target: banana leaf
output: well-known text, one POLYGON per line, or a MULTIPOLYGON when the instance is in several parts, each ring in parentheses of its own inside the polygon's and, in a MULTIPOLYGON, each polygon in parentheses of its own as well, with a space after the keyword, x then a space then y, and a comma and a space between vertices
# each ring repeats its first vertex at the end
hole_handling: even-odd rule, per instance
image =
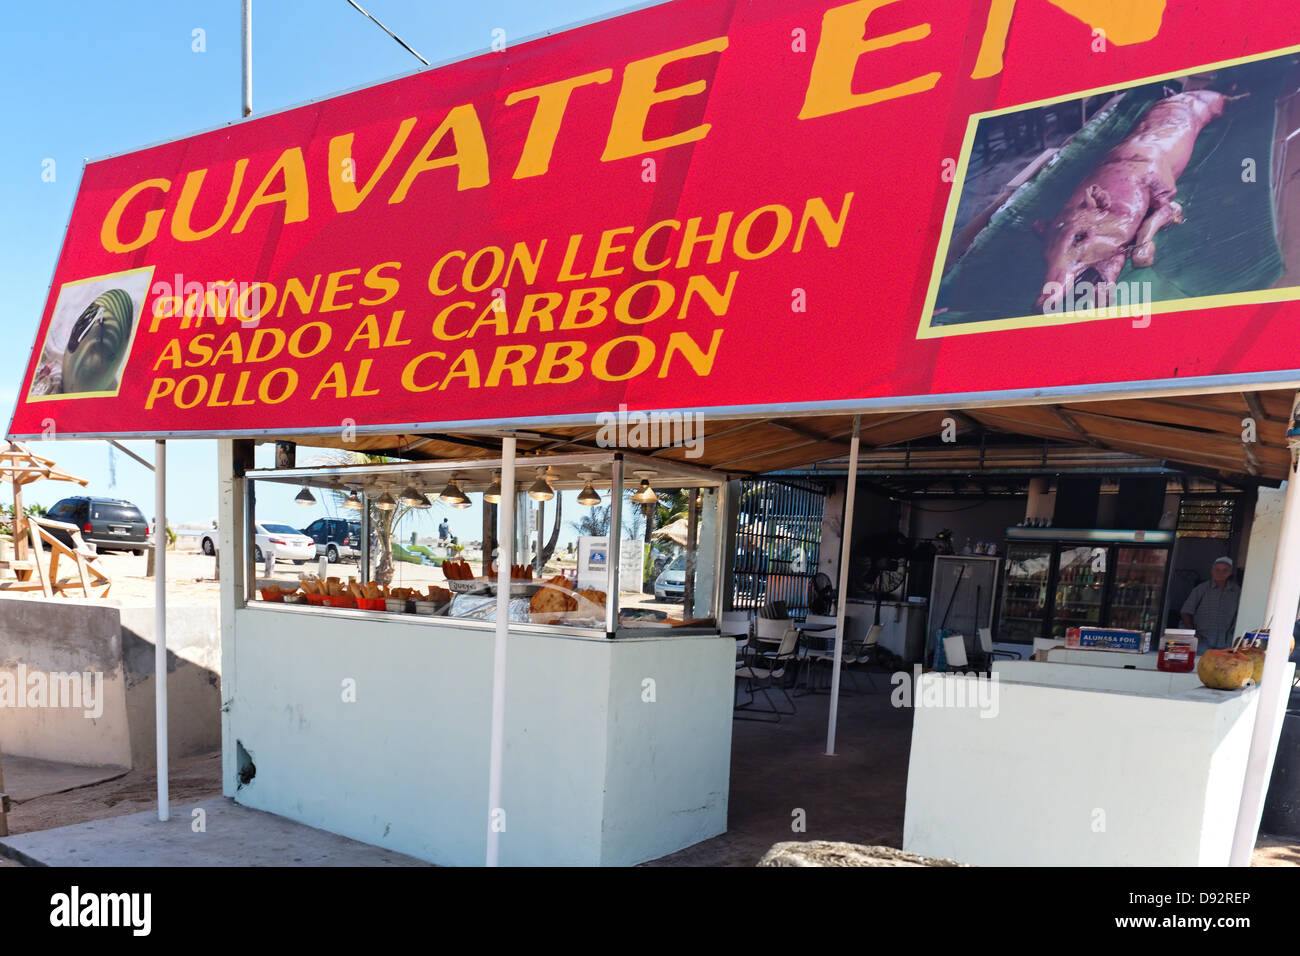
MULTIPOLYGON (((1143 270, 1126 263, 1118 282, 1148 282, 1151 302, 1266 289, 1284 273, 1284 263, 1277 238, 1270 170, 1275 134, 1276 102, 1295 57, 1282 57, 1217 71, 1211 85, 1220 91, 1249 92, 1250 97, 1233 102, 1224 116, 1201 131, 1186 169, 1177 181, 1177 200, 1184 210, 1184 223, 1167 227, 1157 234, 1155 262, 1143 270), (1254 161, 1253 182, 1244 176, 1246 158, 1254 161)), ((932 325, 940 326, 1030 316, 1046 275, 1043 240, 1032 230, 1035 220, 1049 221, 1108 151, 1128 135, 1148 108, 1177 83, 1157 83, 1131 89, 1117 102, 1094 116, 1034 178, 1015 192, 941 279, 932 325)))

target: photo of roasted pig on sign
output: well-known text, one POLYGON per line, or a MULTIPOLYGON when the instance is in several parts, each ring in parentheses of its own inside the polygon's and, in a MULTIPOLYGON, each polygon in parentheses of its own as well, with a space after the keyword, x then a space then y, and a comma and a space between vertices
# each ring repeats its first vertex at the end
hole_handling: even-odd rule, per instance
POLYGON ((919 337, 1118 318, 1149 324, 1151 315, 1244 302, 1276 301, 1300 296, 1300 180, 1283 175, 1300 157, 1286 155, 1287 140, 1300 126, 1300 113, 1290 95, 1300 86, 1300 57, 1290 53, 1024 109, 1012 109, 971 117, 919 337))

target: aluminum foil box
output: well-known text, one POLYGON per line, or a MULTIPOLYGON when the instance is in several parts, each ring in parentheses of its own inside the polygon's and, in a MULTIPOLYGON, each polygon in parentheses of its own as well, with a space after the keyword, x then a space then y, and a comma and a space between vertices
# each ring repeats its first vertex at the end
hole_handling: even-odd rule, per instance
POLYGON ((1066 643, 1067 648, 1108 650, 1135 653, 1148 653, 1150 646, 1150 632, 1113 628, 1087 627, 1067 628, 1066 643))

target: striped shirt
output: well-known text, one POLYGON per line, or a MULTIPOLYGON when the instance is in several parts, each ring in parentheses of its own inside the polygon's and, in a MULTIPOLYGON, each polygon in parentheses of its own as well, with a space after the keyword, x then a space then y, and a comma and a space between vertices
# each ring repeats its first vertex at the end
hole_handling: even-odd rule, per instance
POLYGON ((1182 608, 1182 613, 1192 615, 1194 628, 1203 644, 1198 648, 1224 648, 1232 643, 1240 595, 1240 586, 1230 578, 1222 588, 1215 587, 1213 580, 1201 583, 1192 590, 1182 608))

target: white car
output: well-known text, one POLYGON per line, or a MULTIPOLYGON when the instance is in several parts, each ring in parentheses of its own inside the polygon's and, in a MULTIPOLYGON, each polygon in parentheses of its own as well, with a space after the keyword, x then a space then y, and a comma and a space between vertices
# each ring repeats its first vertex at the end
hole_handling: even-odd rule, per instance
MULTIPOLYGON (((316 541, 289 525, 277 523, 257 523, 256 528, 254 559, 256 563, 262 564, 267 553, 273 554, 277 560, 300 564, 317 559, 316 541)), ((218 541, 218 534, 215 529, 202 534, 199 546, 205 555, 214 555, 218 541)))

